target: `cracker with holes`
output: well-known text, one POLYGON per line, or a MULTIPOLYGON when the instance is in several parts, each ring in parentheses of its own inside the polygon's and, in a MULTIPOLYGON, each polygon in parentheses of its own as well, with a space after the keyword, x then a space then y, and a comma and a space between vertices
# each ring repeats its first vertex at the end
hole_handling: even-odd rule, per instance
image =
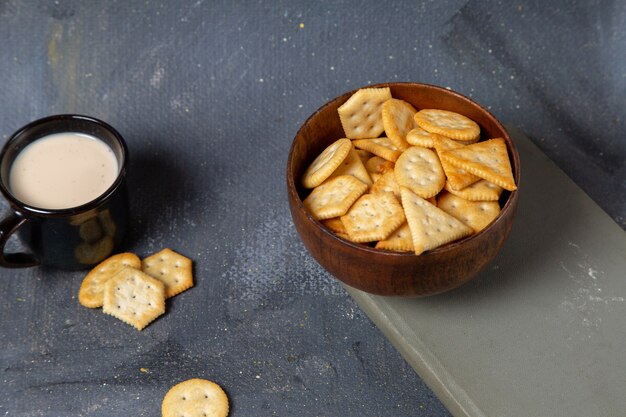
POLYGON ((383 104, 382 115, 384 130, 387 136, 398 149, 405 150, 409 147, 406 136, 411 130, 417 126, 414 120, 414 116, 417 112, 415 108, 404 100, 395 99, 391 98, 383 104))
POLYGON ((473 233, 472 229, 454 217, 415 194, 408 188, 402 186, 401 193, 402 205, 405 211, 407 220, 411 233, 414 249, 414 253, 418 255, 428 250, 434 249, 447 243, 460 239, 473 233))
POLYGON ((103 302, 103 312, 119 319, 131 325, 140 331, 165 312, 165 285, 160 281, 155 279, 135 268, 126 267, 105 283, 103 302))
POLYGON ((500 212, 500 205, 495 201, 469 201, 448 192, 442 192, 437 201, 437 206, 449 214, 460 220, 465 224, 471 227, 476 233, 481 231, 497 217, 500 212))
POLYGON ((162 250, 142 260, 142 271, 154 278, 162 282, 165 286, 165 297, 169 298, 178 294, 192 287, 193 287, 192 262, 190 259, 168 248, 162 250))
POLYGON ((413 252, 414 248, 411 234, 410 229, 407 222, 405 222, 395 231, 387 238, 383 240, 378 241, 375 246, 376 249, 389 250, 393 251, 408 252, 413 252))
POLYGON ((462 143, 440 136, 434 140, 434 147, 440 159, 441 165, 443 169, 450 187, 456 190, 459 190, 478 181, 480 178, 463 169, 450 164, 447 160, 441 158, 441 153, 451 150, 461 148, 464 146, 462 143))
POLYGON ((460 190, 456 190, 450 187, 448 183, 445 184, 444 188, 449 192, 470 201, 497 201, 502 193, 503 192, 503 188, 486 180, 480 180, 460 190))
POLYGON ((465 170, 473 174, 499 186, 509 191, 513 191, 517 188, 514 179, 506 145, 504 138, 496 138, 476 143, 458 149, 450 150, 441 154, 442 159, 457 167, 465 170))
POLYGON ((415 114, 414 119, 417 125, 421 128, 429 132, 445 136, 456 140, 467 141, 476 141, 480 136, 480 128, 478 124, 469 118, 458 113, 450 111, 437 109, 422 109, 415 114))
POLYGON ((445 186, 445 175, 438 157, 434 151, 426 148, 414 146, 403 152, 396 162, 394 171, 396 182, 401 186, 407 187, 422 198, 429 198, 434 196, 445 186))
POLYGON ((383 104, 392 97, 389 87, 383 88, 370 88, 360 89, 355 93, 343 104, 337 109, 340 120, 347 138, 354 139, 374 138, 379 136, 384 130, 382 116, 381 116, 383 104))
POLYGON ((141 259, 132 253, 121 253, 110 257, 94 267, 85 277, 81 284, 78 295, 78 299, 81 305, 90 308, 96 308, 103 306, 104 288, 105 283, 124 268, 128 267, 137 269, 141 269, 141 259))
POLYGON ((309 166, 305 171, 302 178, 302 185, 306 188, 313 188, 319 185, 327 179, 341 164, 348 155, 352 147, 350 140, 343 138, 334 142, 322 151, 309 166))
POLYGON ((388 137, 382 137, 381 138, 363 139, 352 141, 353 145, 358 149, 366 150, 375 155, 383 158, 389 161, 395 162, 402 152, 395 147, 388 137))
POLYGON ((303 203, 309 212, 318 220, 328 219, 341 216, 347 212, 350 207, 368 188, 368 186, 356 178, 350 175, 343 175, 331 179, 314 189, 306 198, 303 203))
POLYGON ((162 417, 178 417, 182 416, 193 417, 226 417, 229 412, 229 401, 227 396, 223 389, 216 383, 205 379, 194 378, 179 383, 171 388, 166 394, 163 399, 161 408, 162 412, 162 417))
POLYGON ((381 193, 377 194, 367 194, 358 199, 345 215, 340 218, 346 228, 350 240, 356 242, 372 242, 385 239, 404 222, 405 216, 402 207, 396 197, 391 193, 381 193))
POLYGON ((366 168, 360 158, 355 149, 351 148, 348 155, 340 165, 334 171, 329 178, 331 178, 343 175, 351 175, 367 185, 371 185, 373 182, 366 168))

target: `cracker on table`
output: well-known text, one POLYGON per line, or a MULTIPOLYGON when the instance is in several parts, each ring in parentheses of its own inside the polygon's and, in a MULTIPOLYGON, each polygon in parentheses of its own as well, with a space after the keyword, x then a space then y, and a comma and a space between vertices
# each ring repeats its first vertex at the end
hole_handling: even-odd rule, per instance
POLYGON ((340 216, 346 213, 353 203, 367 190, 368 186, 351 175, 345 175, 332 178, 319 186, 313 189, 303 202, 306 209, 310 212, 312 216, 318 220, 327 219, 340 216))
POLYGON ((408 252, 413 252, 414 248, 411 233, 407 222, 405 222, 397 229, 386 239, 378 241, 375 246, 376 249, 389 250, 393 251, 408 252))
POLYGON ((158 317, 165 313, 165 287, 162 282, 153 278, 141 271, 134 268, 126 267, 105 283, 103 305, 103 312, 113 316, 131 325, 140 331, 158 317))
POLYGON ((438 207, 461 221, 472 228, 474 232, 478 232, 482 230, 496 218, 500 212, 500 207, 497 201, 470 201, 445 191, 438 196, 437 203, 438 207))
POLYGON ((382 116, 381 117, 383 103, 392 97, 388 86, 383 88, 370 88, 360 89, 338 108, 338 114, 345 133, 346 137, 350 139, 376 138, 384 131, 382 116))
POLYGON ((479 142, 457 149, 446 151, 441 154, 441 158, 453 165, 500 186, 506 190, 513 191, 517 188, 514 179, 506 145, 504 138, 496 138, 479 142))
POLYGON ((383 104, 382 113, 382 117, 385 134, 398 149, 404 151, 410 146, 407 140, 407 133, 417 126, 414 120, 414 116, 417 111, 411 104, 403 100, 391 98, 383 104))
POLYGON ((397 149, 390 140, 389 138, 385 137, 379 138, 353 140, 352 142, 356 148, 368 151, 375 155, 383 158, 394 163, 401 154, 401 151, 397 149))
POLYGON ((436 195, 444 187, 445 181, 445 175, 438 157, 434 151, 423 147, 413 146, 402 153, 396 162, 394 172, 396 181, 400 186, 404 186, 410 188, 415 193, 423 198, 428 198, 436 195))
POLYGON ((434 147, 440 159, 440 161, 450 187, 456 190, 459 190, 477 181, 481 178, 461 168, 455 166, 451 164, 446 160, 441 159, 441 154, 449 150, 461 148, 465 145, 459 142, 442 136, 439 136, 434 139, 434 147))
POLYGON ((404 222, 405 218, 402 207, 396 197, 391 193, 381 193, 377 194, 365 194, 358 199, 346 214, 341 217, 341 220, 345 226, 350 240, 356 242, 371 242, 385 239, 404 222))
POLYGON ((358 179, 362 182, 370 186, 373 182, 370 176, 363 163, 359 157, 355 149, 352 147, 349 152, 347 157, 343 161, 334 171, 329 178, 344 175, 351 175, 358 179))
POLYGON ((78 295, 78 299, 81 305, 90 308, 97 308, 103 305, 104 284, 116 274, 124 268, 129 267, 137 269, 141 269, 141 261, 139 257, 132 253, 121 253, 112 256, 106 259, 96 266, 86 275, 81 284, 78 295))
POLYGON ((465 116, 455 112, 437 109, 422 109, 415 114, 414 119, 418 126, 427 131, 448 137, 456 140, 469 141, 476 140, 480 135, 480 128, 478 124, 469 118, 465 116))
POLYGON ((348 155, 353 146, 348 138, 343 138, 334 142, 322 151, 307 168, 304 173, 302 179, 302 185, 306 188, 313 188, 319 185, 327 179, 344 160, 348 155))
POLYGON ((425 200, 414 193, 408 187, 401 187, 401 192, 402 204, 411 233, 414 249, 414 253, 418 255, 428 250, 434 249, 445 244, 459 239, 472 234, 472 229, 454 217, 425 200))
POLYGON ((162 282, 165 286, 165 297, 169 298, 178 294, 194 286, 193 285, 192 260, 168 248, 166 248, 142 260, 141 267, 142 271, 154 278, 162 282))
POLYGON ((214 382, 203 379, 193 378, 179 383, 171 388, 164 397, 162 403, 162 417, 226 417, 229 412, 229 403, 227 395, 221 387, 214 382))
POLYGON ((470 201, 498 201, 503 191, 503 188, 486 180, 482 179, 460 190, 456 190, 449 186, 447 182, 444 188, 449 192, 470 201))

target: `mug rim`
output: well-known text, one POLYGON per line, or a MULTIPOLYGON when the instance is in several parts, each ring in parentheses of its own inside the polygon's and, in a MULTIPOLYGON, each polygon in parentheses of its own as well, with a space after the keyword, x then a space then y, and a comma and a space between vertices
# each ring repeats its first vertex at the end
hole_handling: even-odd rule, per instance
MULTIPOLYGON (((128 148, 126 142, 118 131, 109 124, 95 117, 78 114, 57 114, 35 120, 25 125, 13 133, 5 143, 0 152, 0 166, 4 161, 5 155, 14 143, 22 135, 29 130, 46 123, 57 121, 67 121, 78 120, 97 125, 110 133, 120 145, 119 169, 115 180, 108 189, 96 198, 80 205, 68 208, 54 209, 39 207, 25 203, 14 196, 4 181, 0 178, 0 191, 4 197, 10 204, 13 209, 25 215, 41 217, 66 217, 86 212, 97 208, 107 202, 122 184, 125 179, 128 156, 128 148)), ((101 140, 102 138, 92 135, 101 140)), ((69 133, 73 130, 68 129, 69 133)))

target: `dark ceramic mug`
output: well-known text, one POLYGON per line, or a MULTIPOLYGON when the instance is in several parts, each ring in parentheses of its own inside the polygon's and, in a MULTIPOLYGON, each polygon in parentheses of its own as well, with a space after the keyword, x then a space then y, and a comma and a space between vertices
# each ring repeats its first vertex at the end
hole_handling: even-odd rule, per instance
POLYGON ((0 266, 13 268, 43 265, 66 269, 81 269, 90 267, 98 263, 116 251, 122 243, 128 220, 128 197, 126 189, 126 171, 128 155, 127 146, 120 134, 108 124, 94 118, 80 115, 56 115, 37 120, 25 126, 12 135, 5 144, 0 154, 0 190, 10 205, 12 211, 0 223, 0 266), (72 208, 52 209, 33 206, 19 200, 10 190, 10 175, 12 165, 18 155, 26 146, 43 137, 57 133, 76 133, 89 135, 100 140, 110 147, 117 161, 118 173, 112 185, 98 197, 84 204, 72 208), (21 241, 30 249, 30 253, 5 253, 5 246, 12 233, 17 233, 21 241))

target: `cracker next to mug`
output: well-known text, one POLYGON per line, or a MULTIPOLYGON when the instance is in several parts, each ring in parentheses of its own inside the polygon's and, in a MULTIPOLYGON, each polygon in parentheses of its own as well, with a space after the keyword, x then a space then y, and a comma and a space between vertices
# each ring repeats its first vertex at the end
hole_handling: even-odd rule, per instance
POLYGON ((227 395, 219 385, 211 381, 197 378, 193 378, 182 382, 172 387, 165 395, 162 402, 162 417, 178 417, 182 416, 195 417, 226 417, 229 412, 229 403, 227 395))
POLYGON ((81 305, 90 308, 96 308, 103 306, 104 288, 105 283, 124 268, 129 267, 137 269, 141 269, 141 259, 132 253, 121 253, 110 257, 94 267, 83 280, 79 289, 78 298, 81 305))
POLYGON ((175 252, 168 248, 162 250, 144 259, 143 259, 141 268, 143 272, 162 282, 165 286, 165 297, 169 298, 186 290, 193 286, 192 266, 192 261, 184 256, 175 252))

